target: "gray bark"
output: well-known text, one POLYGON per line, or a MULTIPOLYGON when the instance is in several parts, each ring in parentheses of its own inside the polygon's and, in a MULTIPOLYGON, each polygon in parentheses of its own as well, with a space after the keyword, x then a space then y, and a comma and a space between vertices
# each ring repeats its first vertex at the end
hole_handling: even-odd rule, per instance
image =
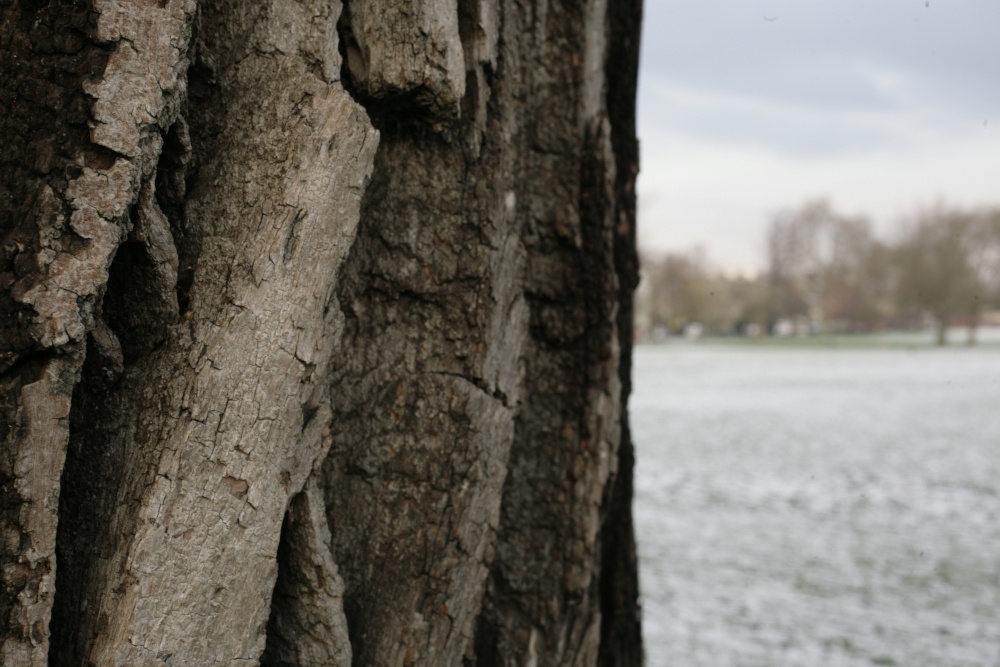
POLYGON ((309 0, 32 1, 8 0, 0 5, 3 104, 0 170, 0 440, 0 665, 637 665, 642 663, 631 517, 631 456, 626 413, 634 283, 635 74, 639 4, 474 1, 412 3, 309 0))

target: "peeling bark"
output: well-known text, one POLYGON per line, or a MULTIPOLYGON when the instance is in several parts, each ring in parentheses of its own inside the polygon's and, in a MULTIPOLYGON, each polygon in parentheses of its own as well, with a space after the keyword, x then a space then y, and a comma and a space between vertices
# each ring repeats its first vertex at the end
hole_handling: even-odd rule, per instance
POLYGON ((405 3, 316 0, 77 0, 73 2, 10 0, 0 5, 1 97, 13 112, 0 119, 0 316, 0 663, 15 665, 641 665, 630 505, 631 456, 626 413, 634 255, 634 90, 639 4, 421 0, 405 3))

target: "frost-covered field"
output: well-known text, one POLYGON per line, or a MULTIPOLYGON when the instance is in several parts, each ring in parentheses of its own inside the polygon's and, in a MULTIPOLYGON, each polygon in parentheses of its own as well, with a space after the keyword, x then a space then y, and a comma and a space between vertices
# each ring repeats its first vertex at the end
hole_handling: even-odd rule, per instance
POLYGON ((788 667, 887 665, 906 667, 1000 667, 1000 349, 785 349, 732 345, 670 345, 636 349, 632 411, 638 459, 636 509, 647 656, 650 667, 788 667))

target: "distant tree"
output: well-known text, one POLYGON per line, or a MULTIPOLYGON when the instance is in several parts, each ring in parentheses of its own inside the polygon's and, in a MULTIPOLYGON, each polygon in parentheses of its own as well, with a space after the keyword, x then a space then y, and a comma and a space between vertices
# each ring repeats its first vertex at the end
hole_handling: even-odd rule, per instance
POLYGON ((684 253, 670 253, 646 258, 644 262, 644 272, 648 287, 648 307, 650 322, 655 327, 664 327, 673 332, 679 332, 688 322, 701 320, 705 308, 707 261, 704 249, 695 249, 684 253))
POLYGON ((712 269, 704 249, 696 248, 686 252, 671 253, 644 258, 645 289, 645 314, 652 326, 664 327, 674 333, 680 333, 689 323, 700 323, 713 332, 729 332, 735 326, 745 308, 735 298, 735 281, 712 269))
POLYGON ((793 277, 793 259, 797 254, 797 240, 792 233, 793 229, 789 221, 780 214, 772 220, 767 232, 768 271, 767 276, 768 307, 767 326, 770 330, 778 320, 784 318, 803 316, 808 313, 808 306, 793 277))
POLYGON ((866 219, 845 219, 838 231, 837 243, 841 254, 835 257, 827 269, 826 286, 822 306, 827 322, 845 331, 873 330, 892 313, 893 307, 889 293, 890 273, 887 259, 889 252, 888 247, 874 238, 866 219))
POLYGON ((902 236, 895 248, 896 296, 901 307, 930 314, 936 321, 936 339, 939 346, 947 343, 947 327, 954 317, 963 316, 967 319, 973 331, 982 310, 986 287, 982 277, 988 257, 984 250, 976 247, 982 241, 983 217, 975 213, 939 204, 921 209, 905 225, 902 236))
POLYGON ((813 325, 822 328, 844 328, 871 327, 881 314, 880 295, 883 291, 884 279, 877 260, 880 250, 866 218, 846 216, 838 212, 825 200, 812 200, 794 209, 779 212, 771 221, 767 239, 771 323, 782 317, 808 317, 813 325))
POLYGON ((1000 306, 1000 208, 979 209, 972 213, 965 242, 970 265, 976 281, 975 295, 968 302, 966 316, 968 327, 968 345, 974 345, 976 341, 976 333, 984 310, 1000 306))
POLYGON ((757 335, 767 327, 769 311, 769 297, 767 277, 763 276, 746 277, 740 276, 728 282, 729 293, 735 317, 733 328, 742 334, 757 335))

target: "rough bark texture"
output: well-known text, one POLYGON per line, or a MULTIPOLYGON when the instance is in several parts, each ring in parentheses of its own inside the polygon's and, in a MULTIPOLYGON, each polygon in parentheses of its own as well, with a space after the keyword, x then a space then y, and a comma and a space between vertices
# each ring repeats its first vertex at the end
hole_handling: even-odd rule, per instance
POLYGON ((634 253, 634 100, 640 3, 487 0, 380 2, 189 0, 0 1, 0 96, 8 113, 0 118, 0 442, 0 665, 640 665, 642 660, 630 505, 632 456, 627 421, 634 253))

